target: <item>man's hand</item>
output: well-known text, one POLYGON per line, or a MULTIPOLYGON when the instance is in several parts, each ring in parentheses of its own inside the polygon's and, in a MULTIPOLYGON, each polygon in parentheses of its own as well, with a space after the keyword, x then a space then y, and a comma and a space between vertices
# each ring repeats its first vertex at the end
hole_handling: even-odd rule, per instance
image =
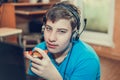
POLYGON ((46 52, 38 48, 35 48, 35 50, 39 52, 42 56, 44 58, 41 59, 32 57, 30 54, 26 53, 25 52, 25 57, 32 61, 31 63, 32 65, 31 69, 33 72, 39 76, 49 80, 62 80, 62 77, 61 76, 55 67, 52 63, 50 59, 46 53, 44 53, 46 52))

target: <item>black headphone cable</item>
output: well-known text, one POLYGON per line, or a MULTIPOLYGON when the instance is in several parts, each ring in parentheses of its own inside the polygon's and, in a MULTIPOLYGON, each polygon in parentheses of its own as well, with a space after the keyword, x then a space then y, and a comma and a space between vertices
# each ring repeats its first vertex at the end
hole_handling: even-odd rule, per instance
POLYGON ((87 18, 84 18, 84 26, 82 30, 79 34, 80 36, 86 28, 87 20, 87 18))
MULTIPOLYGON (((74 43, 72 43, 71 47, 68 58, 64 71, 63 80, 65 80, 65 76, 68 64, 71 56, 74 43)), ((86 29, 87 19, 85 17, 84 22, 84 27, 82 31, 80 32, 80 36, 82 32, 86 29)))
POLYGON ((71 47, 68 58, 64 71, 63 78, 63 80, 65 80, 65 76, 67 68, 71 55, 74 43, 72 43, 71 47))

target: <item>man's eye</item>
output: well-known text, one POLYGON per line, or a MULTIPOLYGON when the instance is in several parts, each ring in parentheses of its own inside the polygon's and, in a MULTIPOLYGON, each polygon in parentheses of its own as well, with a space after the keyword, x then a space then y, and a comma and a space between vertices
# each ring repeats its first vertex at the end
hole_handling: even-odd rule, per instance
POLYGON ((49 27, 44 28, 48 31, 53 30, 49 27))
POLYGON ((58 31, 61 33, 66 33, 66 31, 62 30, 58 31))

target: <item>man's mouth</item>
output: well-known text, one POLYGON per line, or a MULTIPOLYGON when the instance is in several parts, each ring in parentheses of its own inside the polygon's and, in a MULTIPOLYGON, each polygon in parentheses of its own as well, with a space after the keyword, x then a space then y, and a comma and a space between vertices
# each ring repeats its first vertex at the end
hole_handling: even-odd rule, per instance
POLYGON ((56 48, 57 45, 50 43, 47 42, 48 47, 51 48, 56 48))

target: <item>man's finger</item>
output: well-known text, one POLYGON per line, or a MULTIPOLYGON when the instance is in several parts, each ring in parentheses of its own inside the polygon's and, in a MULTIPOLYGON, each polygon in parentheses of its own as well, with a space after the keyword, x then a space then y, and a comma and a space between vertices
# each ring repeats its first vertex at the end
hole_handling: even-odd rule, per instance
POLYGON ((48 58, 48 56, 46 55, 48 52, 48 50, 45 50, 45 51, 39 48, 35 48, 34 51, 38 51, 40 55, 44 58, 48 58))

